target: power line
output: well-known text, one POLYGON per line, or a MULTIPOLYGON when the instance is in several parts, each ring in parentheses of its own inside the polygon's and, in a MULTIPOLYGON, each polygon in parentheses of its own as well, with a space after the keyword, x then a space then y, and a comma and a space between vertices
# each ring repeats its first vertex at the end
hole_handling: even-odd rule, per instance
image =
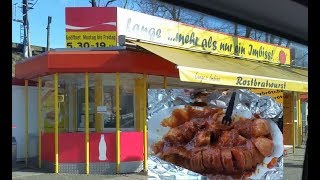
POLYGON ((32 8, 37 4, 38 0, 35 1, 37 2, 33 3, 33 5, 34 6, 30 7, 30 9, 34 9, 32 8))

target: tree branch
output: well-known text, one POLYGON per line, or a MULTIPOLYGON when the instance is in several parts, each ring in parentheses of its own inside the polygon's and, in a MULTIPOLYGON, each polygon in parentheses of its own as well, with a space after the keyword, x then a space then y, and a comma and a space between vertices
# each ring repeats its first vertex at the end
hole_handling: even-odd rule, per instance
POLYGON ((248 38, 249 38, 252 30, 252 28, 248 27, 246 27, 245 37, 248 38))
POLYGON ((267 33, 265 33, 265 42, 269 42, 269 34, 267 33))
POLYGON ((92 7, 97 7, 96 0, 91 0, 88 2, 90 2, 92 7))
POLYGON ((280 37, 278 44, 280 46, 281 46, 283 38, 280 37))
POLYGON ((273 44, 275 39, 275 36, 274 35, 270 34, 270 43, 273 44))
POLYGON ((128 3, 128 0, 125 0, 125 4, 124 4, 123 8, 127 8, 126 7, 128 3))
POLYGON ((109 4, 117 0, 110 0, 106 3, 105 7, 108 7, 109 4))
POLYGON ((237 36, 238 34, 238 24, 236 23, 234 23, 234 35, 237 36))
POLYGON ((289 47, 291 43, 291 41, 287 40, 286 48, 287 47, 289 47))

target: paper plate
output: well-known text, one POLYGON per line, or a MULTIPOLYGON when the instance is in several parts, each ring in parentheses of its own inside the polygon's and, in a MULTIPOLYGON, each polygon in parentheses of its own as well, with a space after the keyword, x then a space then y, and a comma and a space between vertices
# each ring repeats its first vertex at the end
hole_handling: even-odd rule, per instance
MULTIPOLYGON (((161 140, 162 140, 163 135, 167 133, 170 128, 161 126, 161 121, 166 118, 170 117, 173 110, 178 109, 183 109, 186 107, 183 105, 178 105, 180 106, 171 107, 160 111, 152 116, 148 121, 148 142, 150 146, 151 145, 152 145, 161 140)), ((271 126, 271 133, 274 145, 274 150, 271 156, 265 158, 262 163, 258 165, 255 171, 249 178, 252 179, 261 179, 261 178, 266 172, 270 170, 267 166, 274 157, 279 158, 283 153, 284 149, 283 140, 283 136, 281 132, 276 123, 271 120, 267 119, 271 126)), ((235 117, 240 116, 238 117, 251 118, 252 116, 253 115, 249 112, 244 110, 240 111, 235 109, 233 113, 234 118, 235 117)), ((149 145, 149 147, 148 146, 149 151, 147 152, 152 152, 149 145)), ((203 109, 200 107, 196 107, 194 108, 203 109)))

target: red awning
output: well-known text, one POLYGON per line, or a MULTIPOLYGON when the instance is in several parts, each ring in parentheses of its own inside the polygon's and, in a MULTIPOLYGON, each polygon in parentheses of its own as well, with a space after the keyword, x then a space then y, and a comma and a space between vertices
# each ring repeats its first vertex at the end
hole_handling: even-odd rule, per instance
MULTIPOLYGON (((20 86, 24 86, 24 79, 19 79, 15 77, 12 77, 12 85, 20 86)), ((33 81, 30 81, 29 79, 28 84, 30 86, 37 86, 37 82, 33 81)))
POLYGON ((55 73, 82 73, 86 72, 91 73, 113 73, 117 72, 122 73, 139 73, 143 74, 164 76, 171 77, 179 77, 178 71, 175 64, 168 61, 156 55, 150 53, 133 51, 128 50, 106 51, 74 51, 50 51, 30 58, 20 63, 16 64, 16 72, 15 74, 17 78, 26 79, 30 79, 55 73))

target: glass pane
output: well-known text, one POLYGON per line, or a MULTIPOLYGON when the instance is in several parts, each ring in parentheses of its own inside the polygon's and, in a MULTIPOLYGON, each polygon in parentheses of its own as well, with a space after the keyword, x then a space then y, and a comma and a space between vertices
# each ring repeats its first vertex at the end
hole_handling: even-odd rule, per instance
POLYGON ((115 128, 116 126, 116 116, 115 109, 112 107, 115 107, 115 87, 113 86, 103 86, 103 105, 107 107, 107 113, 103 114, 104 129, 105 128, 115 128))
POLYGON ((66 82, 63 78, 61 75, 58 81, 58 100, 59 118, 59 126, 62 126, 63 130, 64 131, 66 131, 68 129, 69 115, 69 104, 67 97, 68 91, 68 87, 66 82))
MULTIPOLYGON (((78 99, 78 114, 80 118, 78 118, 78 127, 81 128, 85 128, 85 87, 81 87, 77 89, 78 99)), ((94 94, 94 87, 89 87, 89 128, 95 128, 95 117, 94 119, 95 113, 95 104, 94 99, 95 101, 94 94)))
POLYGON ((53 131, 54 125, 55 116, 54 105, 54 89, 53 76, 51 76, 43 79, 42 96, 41 101, 42 99, 42 116, 44 128, 44 131, 48 132, 49 131, 53 131))
POLYGON ((133 87, 127 86, 122 86, 120 90, 120 105, 121 109, 120 111, 121 119, 120 123, 121 121, 120 127, 123 128, 134 128, 134 98, 133 87))
POLYGON ((115 78, 116 78, 115 74, 100 74, 100 78, 102 79, 102 88, 103 86, 102 95, 102 106, 105 106, 106 108, 106 113, 103 113, 102 115, 102 119, 104 124, 104 128, 116 128, 116 116, 115 105, 116 107, 115 100, 115 78))
MULTIPOLYGON (((134 75, 121 74, 120 77, 120 128, 135 128, 134 105, 134 75)), ((116 128, 116 99, 115 78, 116 78, 115 74, 105 74, 102 76, 103 82, 103 106, 106 106, 107 112, 103 114, 104 128, 116 128)))

